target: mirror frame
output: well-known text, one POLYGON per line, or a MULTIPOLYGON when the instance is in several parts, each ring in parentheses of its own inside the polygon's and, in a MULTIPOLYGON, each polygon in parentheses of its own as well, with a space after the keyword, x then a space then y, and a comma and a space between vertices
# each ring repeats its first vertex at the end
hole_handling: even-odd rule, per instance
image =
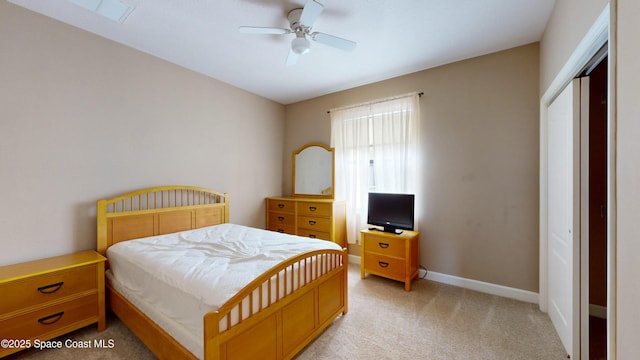
POLYGON ((295 197, 323 198, 326 199, 334 199, 335 193, 335 149, 327 146, 321 143, 310 143, 305 145, 293 152, 292 157, 292 196, 295 197), (325 150, 330 153, 331 159, 331 188, 332 190, 330 194, 310 194, 296 193, 295 185, 296 183, 296 156, 302 153, 302 152, 311 147, 319 147, 325 150))

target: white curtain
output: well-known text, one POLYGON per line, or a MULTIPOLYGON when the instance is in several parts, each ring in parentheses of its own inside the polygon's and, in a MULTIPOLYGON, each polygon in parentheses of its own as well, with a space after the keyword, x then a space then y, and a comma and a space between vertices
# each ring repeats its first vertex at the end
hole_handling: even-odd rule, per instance
POLYGON ((359 231, 366 228, 368 192, 416 193, 417 179, 419 124, 419 97, 417 93, 369 103, 331 110, 331 146, 335 148, 335 168, 336 198, 346 200, 347 208, 347 239, 349 243, 356 243, 359 238, 359 231))

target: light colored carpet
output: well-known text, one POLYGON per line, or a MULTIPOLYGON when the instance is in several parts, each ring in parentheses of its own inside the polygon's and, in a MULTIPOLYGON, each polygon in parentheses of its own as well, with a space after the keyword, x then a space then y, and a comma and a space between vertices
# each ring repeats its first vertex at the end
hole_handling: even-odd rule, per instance
MULTIPOLYGON (((540 312, 537 305, 498 297, 426 280, 418 280, 413 283, 412 292, 405 292, 403 283, 368 275, 364 281, 360 280, 359 265, 349 265, 349 313, 339 318, 297 356, 295 360, 320 359, 428 359, 432 360, 447 359, 482 360, 505 359, 538 359, 543 360, 566 359, 566 354, 547 314, 540 312)), ((111 349, 75 349, 31 350, 12 355, 6 359, 154 359, 153 355, 143 345, 117 318, 109 316, 105 332, 97 333, 95 326, 90 326, 60 338, 78 340, 113 339, 115 347, 111 349)))

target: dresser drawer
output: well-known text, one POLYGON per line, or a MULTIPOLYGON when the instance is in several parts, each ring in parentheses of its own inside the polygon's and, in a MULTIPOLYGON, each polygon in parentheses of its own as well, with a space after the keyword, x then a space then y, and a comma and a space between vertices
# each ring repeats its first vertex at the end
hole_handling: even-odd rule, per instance
POLYGON ((295 227, 295 215, 286 213, 269 212, 269 227, 274 226, 282 226, 295 227))
POLYGON ((329 232, 319 231, 318 231, 311 229, 307 229, 299 228, 298 231, 298 235, 300 236, 314 238, 332 241, 331 236, 329 232))
POLYGON ((98 321, 98 293, 88 295, 65 302, 46 307, 17 316, 5 319, 0 321, 0 338, 15 339, 31 339, 64 329, 65 328, 81 322, 86 322, 87 324, 98 321))
POLYGON ((379 236, 368 236, 363 239, 364 243, 364 251, 383 255, 388 256, 404 259, 406 250, 405 241, 402 239, 392 239, 387 237, 379 236))
POLYGON ((343 247, 346 246, 346 233, 345 202, 318 198, 311 198, 295 197, 291 198, 277 197, 268 197, 266 200, 266 223, 265 227, 269 230, 278 231, 305 237, 309 237, 332 241, 343 247))
POLYGON ((332 203, 316 202, 304 202, 302 201, 298 203, 298 215, 308 216, 312 216, 331 217, 332 211, 332 203))
POLYGON ((331 223, 330 219, 326 218, 315 217, 305 216, 298 216, 298 229, 308 229, 325 232, 330 232, 331 228, 331 223))
POLYGON ((71 295, 85 291, 97 289, 97 277, 95 264, 50 274, 31 277, 26 279, 12 282, 0 285, 0 314, 4 314, 34 306, 59 299, 71 295))
POLYGON ((267 230, 294 235, 295 235, 295 227, 275 224, 270 223, 268 227, 267 226, 267 230))
POLYGON ((367 272, 380 275, 397 280, 404 280, 406 272, 406 262, 401 259, 381 255, 373 253, 366 253, 364 259, 364 266, 367 272))
POLYGON ((278 199, 267 199, 267 211, 280 212, 294 214, 295 212, 295 203, 294 201, 278 199))

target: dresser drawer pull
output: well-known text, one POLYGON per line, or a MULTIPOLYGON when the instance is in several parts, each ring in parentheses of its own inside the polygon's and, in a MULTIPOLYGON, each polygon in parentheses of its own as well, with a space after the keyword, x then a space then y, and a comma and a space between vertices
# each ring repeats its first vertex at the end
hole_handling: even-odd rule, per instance
POLYGON ((38 319, 38 323, 45 325, 50 325, 55 323, 61 319, 64 314, 64 311, 61 311, 61 312, 51 315, 38 319))
POLYGON ((314 234, 309 234, 309 238, 316 238, 318 237, 314 234))
POLYGON ((389 244, 387 243, 380 242, 378 243, 379 247, 380 247, 384 249, 388 248, 389 246, 389 244))
POLYGON ((37 288, 38 291, 44 294, 49 294, 54 293, 60 289, 64 283, 65 282, 59 282, 57 283, 56 283, 44 286, 37 288))
POLYGON ((378 261, 379 266, 385 268, 389 266, 389 263, 381 261, 378 261))
POLYGON ((282 233, 286 232, 282 229, 277 229, 277 232, 282 233))
POLYGON ((278 216, 278 220, 280 221, 284 221, 285 219, 285 217, 283 216, 278 216))
POLYGON ((285 207, 285 204, 281 203, 279 203, 277 204, 278 208, 280 208, 281 209, 285 207))
POLYGON ((316 221, 314 220, 310 220, 308 221, 309 225, 315 225, 316 223, 316 221))
POLYGON ((315 212, 317 209, 317 207, 313 206, 309 206, 309 210, 312 212, 315 212))

